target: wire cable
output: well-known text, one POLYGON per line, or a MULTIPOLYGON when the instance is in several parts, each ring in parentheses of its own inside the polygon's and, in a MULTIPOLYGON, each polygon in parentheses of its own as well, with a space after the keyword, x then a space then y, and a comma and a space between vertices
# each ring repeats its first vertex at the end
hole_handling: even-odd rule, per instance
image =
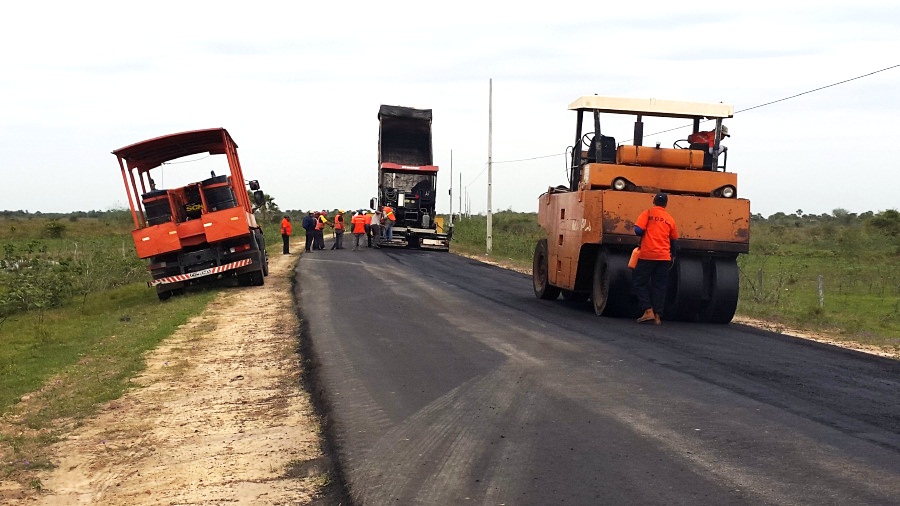
POLYGON ((190 163, 202 160, 209 157, 212 156, 208 154, 200 158, 190 160, 186 160, 178 162, 174 162, 170 161, 164 162, 160 165, 170 165, 177 164, 190 163))
MULTIPOLYGON (((799 93, 786 97, 761 104, 743 109, 735 111, 734 114, 749 111, 792 99, 843 84, 857 80, 900 67, 900 64, 896 64, 884 68, 861 75, 799 93)), ((494 164, 509 163, 547 158, 560 155, 558 154, 538 156, 530 158, 515 160, 495 161, 494 164)), ((645 137, 648 137, 681 129, 688 125, 681 126, 646 134, 645 137)), ((630 141, 634 139, 628 139, 622 142, 630 141)))

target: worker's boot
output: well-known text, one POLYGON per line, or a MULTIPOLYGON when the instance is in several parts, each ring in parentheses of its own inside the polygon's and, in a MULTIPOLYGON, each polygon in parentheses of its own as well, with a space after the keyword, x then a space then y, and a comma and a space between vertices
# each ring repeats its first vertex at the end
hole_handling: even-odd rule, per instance
POLYGON ((637 320, 638 323, 650 322, 656 320, 656 316, 652 308, 648 308, 637 320))

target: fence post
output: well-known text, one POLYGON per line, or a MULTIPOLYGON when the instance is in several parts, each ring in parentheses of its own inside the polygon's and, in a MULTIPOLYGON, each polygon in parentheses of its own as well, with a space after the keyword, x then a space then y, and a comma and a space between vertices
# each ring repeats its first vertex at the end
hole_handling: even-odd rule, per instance
POLYGON ((824 307, 824 279, 822 275, 818 275, 818 305, 820 309, 824 307))

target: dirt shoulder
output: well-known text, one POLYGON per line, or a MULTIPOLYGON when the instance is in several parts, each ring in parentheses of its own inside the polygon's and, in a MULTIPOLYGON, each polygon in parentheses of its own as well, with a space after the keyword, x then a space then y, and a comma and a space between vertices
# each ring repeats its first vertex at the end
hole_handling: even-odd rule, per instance
POLYGON ((302 369, 297 353, 299 324, 291 293, 291 277, 297 255, 271 254, 270 273, 263 287, 231 288, 222 291, 204 313, 191 320, 146 357, 147 369, 133 381, 139 387, 102 407, 98 416, 85 422, 52 448, 56 469, 40 474, 41 493, 4 483, 6 504, 89 504, 93 505, 208 504, 311 504, 325 491, 330 461, 322 452, 319 421, 301 384, 302 369))

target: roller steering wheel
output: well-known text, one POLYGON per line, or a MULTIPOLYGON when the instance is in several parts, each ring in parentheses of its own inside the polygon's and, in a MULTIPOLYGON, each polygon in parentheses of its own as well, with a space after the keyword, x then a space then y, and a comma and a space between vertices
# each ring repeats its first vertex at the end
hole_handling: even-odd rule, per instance
POLYGON ((591 144, 593 140, 595 133, 596 132, 588 132, 582 136, 581 141, 585 147, 590 147, 591 144))
POLYGON ((673 144, 673 148, 678 149, 690 149, 690 144, 688 140, 686 139, 678 139, 680 140, 676 140, 673 144))

